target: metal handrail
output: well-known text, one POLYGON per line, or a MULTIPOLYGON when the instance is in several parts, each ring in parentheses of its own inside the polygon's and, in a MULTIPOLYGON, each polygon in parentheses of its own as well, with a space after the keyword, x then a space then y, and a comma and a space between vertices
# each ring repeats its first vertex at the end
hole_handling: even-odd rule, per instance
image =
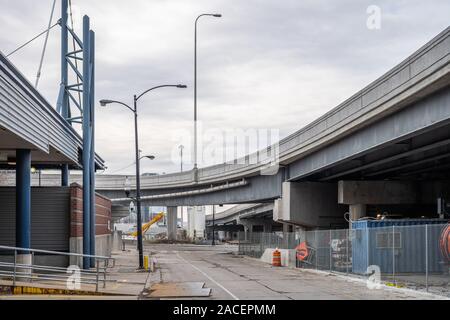
POLYGON ((5 269, 13 269, 11 270, 0 270, 0 276, 12 277, 13 285, 15 287, 17 278, 22 279, 28 279, 32 282, 36 280, 66 281, 71 274, 67 274, 67 268, 53 266, 35 265, 34 260, 35 253, 74 257, 91 258, 95 259, 95 265, 94 269, 80 269, 79 274, 80 275, 79 282, 89 284, 96 284, 96 292, 98 291, 99 281, 103 282, 103 288, 105 288, 107 279, 106 276, 108 268, 113 268, 115 265, 115 259, 106 256, 86 255, 78 253, 71 253, 38 249, 25 248, 6 246, 0 246, 0 251, 14 251, 14 262, 0 262, 0 268, 5 269), (18 263, 17 258, 18 252, 23 253, 31 253, 31 264, 18 263), (63 275, 60 273, 66 273, 63 275))

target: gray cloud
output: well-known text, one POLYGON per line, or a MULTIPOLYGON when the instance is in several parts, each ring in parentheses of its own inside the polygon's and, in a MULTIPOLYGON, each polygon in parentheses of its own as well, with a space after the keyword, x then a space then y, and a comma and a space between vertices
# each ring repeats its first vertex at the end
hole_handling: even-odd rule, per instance
MULTIPOLYGON (((165 0, 104 1, 72 0, 82 14, 89 14, 97 37, 97 98, 113 98, 131 103, 132 95, 155 85, 182 82, 190 87, 186 90, 164 89, 146 96, 140 104, 140 128, 141 150, 157 155, 157 160, 142 162, 144 172, 170 172, 178 170, 179 166, 170 159, 175 144, 170 138, 172 132, 179 129, 192 130, 193 104, 193 21, 198 14, 204 12, 219 12, 224 15, 222 19, 206 18, 201 20, 199 30, 199 116, 205 127, 274 128, 280 129, 281 135, 286 136, 332 108, 394 66, 442 30, 448 26, 449 1, 444 0, 426 1, 294 0, 165 0), (375 31, 366 29, 366 8, 373 3, 381 7, 382 13, 382 29, 375 31)), ((97 110, 97 151, 106 159, 109 172, 114 172, 133 162, 133 116, 119 105, 97 110)), ((2 11, 0 18, 0 50, 6 53, 45 28, 52 1, 0 0, 2 11)), ((40 89, 50 102, 55 103, 59 82, 59 34, 55 28, 50 37, 40 89)), ((42 41, 38 41, 11 59, 29 79, 34 82, 42 41)), ((120 172, 133 173, 132 166, 120 172)))

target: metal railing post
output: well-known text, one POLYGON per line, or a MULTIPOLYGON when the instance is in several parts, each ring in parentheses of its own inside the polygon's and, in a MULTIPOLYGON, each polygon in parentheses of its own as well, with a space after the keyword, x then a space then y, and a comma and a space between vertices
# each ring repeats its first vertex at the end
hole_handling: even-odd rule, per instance
POLYGON ((350 233, 350 229, 347 229, 346 236, 347 234, 346 245, 346 273, 348 276, 349 270, 349 249, 350 233))
POLYGON ((262 233, 260 233, 260 253, 263 254, 263 244, 264 234, 262 233))
POLYGON ((367 270, 367 269, 370 265, 370 253, 371 255, 370 246, 370 228, 366 227, 366 228, 361 230, 361 234, 363 232, 365 232, 366 236, 367 248, 366 246, 367 255, 367 259, 366 272, 367 270))
POLYGON ((428 256, 428 224, 426 224, 425 227, 425 261, 426 281, 426 291, 428 292, 428 256))
POLYGON ((16 282, 16 278, 17 262, 17 250, 14 250, 14 268, 13 281, 13 285, 15 288, 16 282))
POLYGON ((95 260, 96 268, 96 292, 98 292, 98 288, 99 274, 99 260, 97 259, 95 260))
POLYGON ((329 233, 329 268, 331 273, 332 269, 332 248, 331 244, 332 240, 331 237, 332 239, 332 231, 330 228, 329 233))
POLYGON ((393 225, 392 228, 392 262, 392 269, 393 267, 392 273, 393 279, 393 283, 396 284, 395 279, 395 225, 393 225))
POLYGON ((318 262, 319 252, 318 248, 319 250, 318 244, 319 242, 318 241, 317 232, 319 231, 315 230, 315 242, 316 250, 315 257, 316 270, 318 270, 318 262))
POLYGON ((103 288, 106 288, 106 275, 108 263, 108 260, 104 260, 105 266, 104 264, 103 274, 104 272, 103 281, 103 288))
POLYGON ((241 240, 240 242, 241 237, 241 233, 242 232, 238 231, 238 251, 239 255, 241 252, 241 240))
POLYGON ((31 268, 30 273, 31 271, 30 278, 30 282, 33 282, 33 273, 34 257, 34 251, 32 251, 31 254, 31 268))

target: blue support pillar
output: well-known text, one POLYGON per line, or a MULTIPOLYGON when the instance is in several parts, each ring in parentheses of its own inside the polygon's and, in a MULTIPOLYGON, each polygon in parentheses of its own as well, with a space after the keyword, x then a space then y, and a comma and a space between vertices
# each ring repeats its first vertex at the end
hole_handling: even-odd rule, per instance
MULTIPOLYGON (((66 90, 68 83, 68 64, 67 60, 68 48, 68 31, 67 27, 68 17, 68 0, 61 0, 61 79, 59 95, 57 105, 57 109, 60 113, 64 119, 69 118, 69 98, 68 94, 66 90)), ((68 186, 69 182, 69 169, 67 164, 63 164, 61 170, 61 186, 68 186)))
MULTIPOLYGON (((95 201, 96 203, 95 194, 95 33, 92 31, 90 31, 90 43, 89 47, 90 51, 90 55, 89 59, 90 63, 90 76, 89 80, 90 88, 90 111, 91 133, 90 163, 90 219, 90 254, 95 256, 96 238, 96 218, 95 201)), ((95 267, 95 259, 91 257, 91 267, 95 267)))
POLYGON ((68 164, 63 164, 61 168, 61 186, 65 187, 69 186, 69 168, 68 164))
POLYGON ((68 31, 67 27, 68 17, 68 0, 62 0, 61 3, 61 78, 60 89, 57 104, 57 110, 62 116, 65 119, 69 118, 69 98, 68 94, 66 90, 68 83, 68 64, 67 60, 68 48, 68 31))
MULTIPOLYGON (((27 248, 31 248, 31 150, 19 149, 16 152, 16 247, 27 248)), ((29 255, 29 252, 20 252, 21 255, 29 255)))
MULTIPOLYGON (((84 16, 83 19, 83 97, 83 119, 82 123, 83 137, 83 150, 82 154, 83 170, 83 254, 88 255, 90 254, 90 196, 90 185, 91 183, 90 178, 91 138, 90 99, 89 95, 90 87, 90 81, 89 77, 90 75, 89 60, 90 52, 89 48, 90 42, 90 24, 88 16, 84 16)), ((87 257, 83 257, 83 268, 87 270, 90 266, 90 259, 87 257)))

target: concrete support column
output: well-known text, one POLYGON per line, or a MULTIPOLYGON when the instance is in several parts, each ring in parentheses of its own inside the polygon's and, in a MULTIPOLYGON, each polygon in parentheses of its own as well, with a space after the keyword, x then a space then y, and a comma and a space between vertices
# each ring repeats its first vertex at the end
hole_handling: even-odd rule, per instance
POLYGON ((284 233, 288 233, 293 232, 293 230, 292 225, 285 223, 283 223, 283 231, 284 233))
MULTIPOLYGON (((366 216, 367 206, 366 204, 350 204, 349 207, 349 216, 351 221, 355 221, 365 216, 366 216)), ((349 227, 350 229, 351 227, 351 222, 349 227)))
POLYGON ((174 241, 176 240, 177 222, 177 207, 167 207, 167 222, 168 236, 168 240, 170 241, 174 241))
POLYGON ((365 216, 366 216, 367 205, 365 204, 350 204, 349 207, 350 220, 357 220, 365 216))
POLYGON ((328 228, 332 225, 345 224, 344 215, 347 210, 346 206, 339 205, 337 201, 338 191, 338 187, 336 183, 309 182, 283 182, 282 187, 282 198, 274 201, 273 220, 278 222, 287 223, 293 225, 304 225, 312 227, 321 227, 328 228))
POLYGON ((247 241, 248 239, 248 237, 249 227, 244 225, 244 240, 247 241))
POLYGON ((249 233, 252 233, 253 229, 253 224, 249 221, 246 219, 239 219, 238 222, 238 224, 240 224, 243 226, 244 230, 244 240, 247 241, 249 236, 249 233))
MULTIPOLYGON (((16 152, 16 247, 27 248, 31 248, 31 151, 26 149, 18 149, 16 152)), ((24 251, 18 251, 17 262, 21 264, 31 264, 31 253, 24 251)), ((22 270, 26 272, 31 272, 31 270, 22 270)))

